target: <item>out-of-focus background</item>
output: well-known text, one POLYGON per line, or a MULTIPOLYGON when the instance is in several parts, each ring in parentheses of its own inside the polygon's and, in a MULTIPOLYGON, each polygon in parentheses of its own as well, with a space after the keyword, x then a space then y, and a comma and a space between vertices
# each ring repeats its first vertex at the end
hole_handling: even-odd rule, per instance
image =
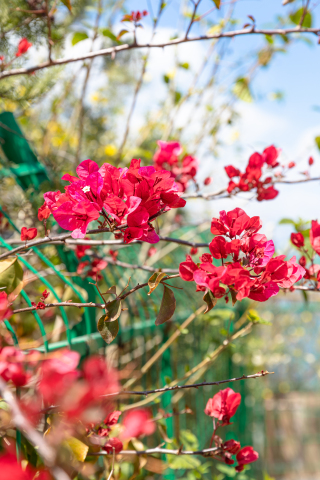
MULTIPOLYGON (((296 163, 296 167, 288 172, 287 180, 320 176, 320 142, 319 47, 317 35, 270 36, 251 35, 213 41, 198 41, 165 48, 135 50, 40 71, 33 75, 8 77, 0 82, 0 163, 0 191, 2 248, 11 248, 20 227, 38 224, 36 213, 43 200, 43 192, 63 188, 60 178, 64 172, 73 173, 80 160, 90 158, 100 164, 107 162, 117 166, 127 166, 132 158, 141 158, 143 165, 151 164, 159 139, 180 141, 185 151, 199 158, 198 186, 202 192, 216 191, 229 182, 223 167, 232 164, 244 170, 250 154, 272 144, 282 149, 281 164, 296 163), (203 180, 212 177, 210 186, 204 187, 203 180), (314 166, 308 167, 309 156, 314 157, 314 166)), ((233 307, 221 301, 209 314, 198 316, 141 381, 141 387, 161 386, 181 377, 215 349, 246 319, 249 311, 262 321, 250 333, 231 344, 207 370, 200 372, 199 379, 211 381, 269 370, 275 373, 262 379, 234 383, 233 388, 242 394, 242 404, 225 436, 255 446, 260 460, 235 478, 241 479, 314 480, 320 477, 320 417, 319 294, 296 292, 280 295, 264 304, 244 301, 233 307)), ((118 39, 117 35, 125 27, 121 20, 124 14, 134 10, 149 11, 137 32, 138 42, 158 42, 182 35, 190 21, 193 5, 188 0, 170 0, 163 10, 154 35, 152 21, 159 8, 158 0, 115 1, 71 0, 72 12, 67 7, 68 2, 58 2, 52 27, 53 52, 56 58, 67 57, 133 40, 130 31, 118 39)), ((194 241, 210 241, 209 222, 222 209, 243 208, 250 216, 259 215, 263 223, 262 232, 274 240, 277 254, 295 255, 289 240, 295 222, 319 219, 319 181, 292 185, 280 185, 278 198, 258 203, 252 196, 243 193, 234 198, 212 201, 190 200, 183 211, 171 215, 169 223, 158 223, 162 233, 194 241)), ((156 291, 152 300, 142 291, 128 301, 128 312, 122 316, 119 337, 106 350, 106 356, 120 368, 138 371, 179 326, 203 301, 193 286, 178 281, 177 310, 171 324, 154 328, 154 316, 161 297, 156 291)), ((319 2, 268 0, 222 1, 219 11, 212 0, 202 0, 198 10, 199 20, 192 28, 190 36, 241 28, 253 19, 260 28, 296 26, 299 9, 308 7, 307 26, 320 26, 319 2)), ((46 59, 47 50, 46 26, 41 16, 24 14, 26 4, 35 9, 40 2, 1 0, 0 54, 14 65, 32 66, 46 59), (16 45, 23 36, 34 44, 24 58, 14 58, 16 45)), ((201 390, 163 395, 153 409, 176 414, 163 421, 164 437, 194 449, 208 447, 212 431, 211 421, 203 414, 205 403, 218 389, 205 388, 201 390)), ((28 264, 46 279, 55 292, 53 298, 95 298, 90 279, 76 273, 79 263, 74 250, 52 246, 44 250, 51 263, 46 265, 37 252, 27 258, 28 264)), ((236 476, 233 468, 197 458, 169 459, 170 469, 163 471, 160 464, 147 465, 138 478, 226 479, 236 476)), ((73 339, 81 338, 89 324, 94 332, 98 312, 53 310, 40 315, 53 348, 67 344, 67 329, 73 339)), ((175 269, 190 249, 177 245, 157 245, 155 255, 148 256, 149 245, 118 248, 118 261, 175 269)), ((42 347, 43 339, 37 318, 31 314, 14 316, 12 324, 23 348, 42 347)), ((132 273, 109 264, 103 272, 102 285, 124 287, 130 274, 132 285, 147 280, 148 274, 136 270, 132 273)), ((44 288, 39 275, 25 289, 30 297, 44 288)), ((123 466, 122 478, 133 478, 130 464, 123 466)), ((84 341, 79 343, 83 355, 93 346, 84 341)), ((99 247, 99 255, 108 257, 110 247, 99 247)), ((2 324, 1 335, 10 344, 10 337, 2 324)), ((98 341, 97 348, 103 351, 104 347, 98 341)))

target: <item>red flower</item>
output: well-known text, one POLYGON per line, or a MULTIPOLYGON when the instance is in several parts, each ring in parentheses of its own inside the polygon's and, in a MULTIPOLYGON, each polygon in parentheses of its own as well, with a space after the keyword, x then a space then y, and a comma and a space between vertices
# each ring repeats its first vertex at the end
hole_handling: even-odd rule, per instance
POLYGON ((186 255, 186 261, 181 263, 179 267, 179 273, 181 278, 186 281, 193 281, 193 274, 197 269, 198 271, 198 267, 192 260, 190 255, 186 255))
POLYGON ((241 401, 241 396, 239 393, 235 393, 231 388, 227 388, 222 390, 208 400, 204 413, 209 416, 214 417, 222 421, 224 425, 230 424, 230 418, 235 415, 237 409, 241 401))
POLYGON ((148 11, 145 10, 141 12, 139 11, 132 11, 131 14, 125 14, 121 21, 124 22, 128 22, 126 21, 132 22, 136 22, 140 21, 143 17, 148 15, 148 11))
POLYGON ((119 251, 117 250, 113 251, 115 250, 110 249, 109 252, 110 255, 114 261, 116 261, 119 253, 119 251))
POLYGON ((303 267, 305 267, 307 262, 306 259, 306 258, 307 257, 303 256, 299 259, 299 264, 303 267))
POLYGON ((271 145, 264 150, 262 155, 264 159, 264 162, 271 167, 274 168, 279 165, 279 162, 277 160, 279 155, 281 151, 280 149, 276 149, 273 145, 271 145))
POLYGON ((209 249, 211 253, 214 258, 219 259, 223 258, 223 259, 227 258, 228 255, 227 250, 227 243, 224 237, 220 236, 216 236, 211 242, 209 245, 209 249))
POLYGON ((21 240, 24 241, 30 240, 34 239, 37 235, 37 228, 31 228, 27 229, 26 227, 22 227, 21 232, 21 240))
POLYGON ((8 300, 8 296, 6 292, 2 291, 0 291, 0 321, 8 318, 12 315, 12 311, 10 308, 10 304, 8 300))
POLYGON ((157 253, 157 251, 156 247, 150 247, 147 254, 148 256, 149 257, 150 257, 157 253))
POLYGON ((122 439, 126 439, 135 438, 139 437, 143 435, 151 435, 155 430, 155 423, 151 420, 152 416, 150 411, 146 409, 141 409, 137 410, 130 410, 125 416, 123 422, 124 430, 121 436, 122 439))
POLYGON ((12 381, 16 387, 20 387, 25 386, 29 379, 29 375, 25 372, 24 367, 24 362, 25 358, 23 353, 19 350, 14 347, 4 347, 0 353, 0 374, 2 378, 6 381, 12 381))
POLYGON ((8 452, 3 454, 0 458, 0 467, 1 475, 3 479, 19 480, 34 480, 35 478, 38 480, 50 480, 51 476, 47 471, 41 470, 35 470, 29 466, 29 462, 25 468, 22 468, 21 464, 13 453, 8 452))
POLYGON ((32 45, 32 43, 29 43, 27 39, 26 38, 22 38, 19 43, 17 52, 16 53, 16 57, 18 57, 27 52, 28 50, 32 45))
POLYGON ((292 244, 299 248, 303 247, 304 245, 304 238, 302 234, 302 233, 298 232, 300 233, 292 233, 291 236, 291 240, 292 244))
POLYGON ((320 254, 320 225, 317 220, 313 220, 311 224, 311 228, 309 233, 310 237, 310 241, 313 248, 318 255, 320 254))
POLYGON ((259 455, 255 450, 254 452, 253 447, 249 446, 246 446, 239 451, 236 456, 237 462, 238 462, 238 466, 237 466, 235 471, 240 472, 244 469, 244 465, 255 462, 259 457, 259 455))
POLYGON ((309 157, 308 163, 310 166, 313 165, 314 161, 313 157, 309 157))
POLYGON ((50 292, 45 289, 42 294, 42 297, 45 299, 49 297, 50 293, 50 292))
POLYGON ((113 438, 108 439, 106 444, 101 448, 107 452, 107 453, 112 454, 114 453, 117 454, 123 449, 123 445, 121 441, 117 438, 113 437, 113 438))
POLYGON ((117 423, 120 416, 122 412, 120 411, 114 411, 109 414, 108 414, 106 418, 105 418, 103 423, 108 426, 112 426, 116 424, 117 423))
POLYGON ((235 177, 240 176, 240 172, 241 173, 239 169, 237 169, 231 165, 224 167, 227 174, 229 178, 231 178, 235 177))
POLYGON ((51 213, 50 210, 46 204, 45 202, 38 210, 38 217, 39 221, 44 221, 42 220, 48 219, 51 213))
POLYGON ((232 439, 225 442, 224 441, 223 448, 224 450, 232 454, 234 454, 238 453, 241 447, 239 442, 236 441, 232 439))
POLYGON ((291 161, 293 162, 291 162, 288 164, 288 168, 290 169, 294 167, 295 167, 296 163, 295 165, 295 162, 291 161))
POLYGON ((36 309, 45 309, 46 307, 46 305, 44 303, 39 301, 37 305, 36 304, 36 309))
POLYGON ((206 185, 206 186, 211 184, 212 180, 212 178, 210 177, 206 177, 204 181, 204 185, 206 185))
POLYGON ((271 200, 275 198, 278 194, 279 193, 273 186, 269 186, 271 187, 259 189, 257 199, 258 201, 267 200, 271 200))
POLYGON ((191 247, 190 251, 190 255, 194 255, 198 253, 198 248, 194 247, 191 247))

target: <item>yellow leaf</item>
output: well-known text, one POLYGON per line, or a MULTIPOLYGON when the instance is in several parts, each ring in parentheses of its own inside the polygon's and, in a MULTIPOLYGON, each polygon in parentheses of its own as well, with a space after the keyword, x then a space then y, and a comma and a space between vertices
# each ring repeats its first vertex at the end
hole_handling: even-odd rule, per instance
POLYGON ((156 272, 149 278, 148 283, 149 289, 148 295, 150 295, 157 287, 162 279, 167 276, 167 274, 162 272, 156 272))
POLYGON ((74 437, 71 437, 64 441, 64 443, 73 454, 76 459, 81 462, 84 462, 88 452, 89 448, 89 447, 78 439, 74 437))

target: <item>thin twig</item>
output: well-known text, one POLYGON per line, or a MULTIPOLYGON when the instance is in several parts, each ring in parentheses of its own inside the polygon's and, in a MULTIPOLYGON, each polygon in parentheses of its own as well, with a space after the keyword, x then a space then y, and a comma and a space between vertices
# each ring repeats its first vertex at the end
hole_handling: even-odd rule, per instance
MULTIPOLYGON (((212 454, 216 452, 220 452, 221 449, 217 447, 210 448, 197 451, 186 451, 178 449, 175 450, 171 449, 166 449, 157 447, 149 449, 137 451, 135 450, 124 450, 120 451, 118 455, 146 455, 159 454, 182 455, 199 455, 207 457, 208 456, 212 456, 212 454)), ((112 453, 109 454, 105 451, 100 451, 100 452, 89 454, 95 456, 112 455, 112 453)))
POLYGON ((143 44, 124 44, 100 50, 69 58, 62 58, 51 62, 46 62, 26 68, 20 68, 4 71, 0 75, 0 79, 12 76, 27 74, 50 67, 55 66, 63 65, 97 57, 100 56, 110 56, 123 51, 145 48, 163 48, 167 46, 173 46, 189 42, 201 41, 213 39, 226 38, 232 38, 237 36, 252 35, 282 35, 302 33, 318 35, 320 34, 320 27, 310 28, 303 28, 297 29, 297 27, 272 29, 254 29, 248 28, 213 34, 196 36, 192 38, 186 38, 184 37, 160 43, 152 44, 147 43, 143 44))

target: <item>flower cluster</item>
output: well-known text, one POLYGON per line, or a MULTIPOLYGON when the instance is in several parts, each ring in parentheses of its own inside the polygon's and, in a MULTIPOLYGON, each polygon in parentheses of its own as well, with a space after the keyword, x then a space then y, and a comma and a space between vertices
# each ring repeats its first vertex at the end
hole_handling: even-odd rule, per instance
POLYGON ((157 143, 159 148, 155 153, 153 159, 155 168, 160 171, 164 168, 168 169, 178 185, 181 192, 184 192, 187 188, 190 181, 195 181, 195 177, 197 173, 199 166, 198 160, 194 157, 186 154, 181 160, 180 157, 182 152, 182 148, 179 142, 174 141, 170 142, 158 141, 157 143))
POLYGON ((211 447, 213 440, 220 451, 218 455, 226 464, 231 465, 235 464, 232 455, 236 455, 236 460, 238 464, 236 467, 236 471, 240 472, 244 469, 244 465, 254 462, 259 458, 258 453, 251 446, 241 447, 240 443, 232 439, 225 442, 216 434, 217 428, 230 424, 230 420, 235 414, 241 401, 241 396, 239 393, 235 393, 230 387, 222 390, 208 400, 205 410, 205 414, 217 420, 217 423, 214 419, 213 427, 214 429, 210 445, 211 447))
MULTIPOLYGON (((15 54, 15 57, 19 57, 25 54, 29 49, 32 45, 32 43, 28 42, 27 38, 22 38, 19 42, 17 50, 15 54)), ((8 65, 13 61, 11 60, 7 65, 3 62, 5 61, 5 57, 3 55, 1 56, 0 57, 1 67, 4 67, 8 65)))
MULTIPOLYGON (((102 214, 103 222, 99 222, 101 228, 109 227, 109 231, 118 231, 117 238, 124 236, 124 242, 129 243, 136 239, 151 243, 157 243, 159 238, 150 221, 172 208, 184 207, 186 201, 180 198, 178 186, 168 171, 164 170, 157 171, 153 166, 141 167, 140 160, 133 159, 129 168, 117 168, 107 163, 103 164, 100 168, 96 163, 90 160, 83 161, 76 169, 78 178, 66 173, 61 179, 68 181, 69 185, 65 187, 65 192, 48 192, 44 194, 45 204, 48 208, 59 225, 66 230, 72 230, 72 238, 84 238, 90 221, 98 220, 102 214)), ((40 211, 44 211, 43 205, 40 211)))
POLYGON ((102 279, 102 275, 99 273, 106 268, 108 264, 106 260, 96 258, 91 261, 85 260, 87 261, 80 262, 77 268, 77 274, 82 275, 85 271, 85 275, 90 277, 97 281, 102 279))
POLYGON ((148 15, 148 11, 144 10, 145 11, 132 11, 131 14, 128 14, 124 15, 121 21, 124 22, 132 22, 136 23, 138 22, 144 17, 148 15))
POLYGON ((261 167, 266 166, 269 170, 279 166, 278 157, 281 151, 272 145, 265 149, 262 154, 256 152, 251 155, 249 159, 248 164, 244 173, 240 172, 240 170, 231 165, 225 167, 225 171, 230 179, 229 184, 227 189, 229 193, 234 192, 256 190, 258 201, 266 200, 270 200, 276 197, 279 192, 275 189, 273 185, 269 185, 273 182, 272 176, 268 176, 262 180, 263 171, 261 167))
POLYGON ((315 288, 320 289, 320 264, 315 263, 315 258, 316 254, 320 256, 320 225, 316 219, 311 222, 311 227, 309 231, 309 235, 311 250, 307 248, 304 235, 300 232, 294 233, 291 234, 291 241, 294 246, 303 254, 299 260, 299 264, 305 269, 305 273, 303 279, 307 281, 315 282, 315 288), (311 264, 307 267, 308 262, 311 264))
POLYGON ((227 301, 230 292, 232 299, 241 300, 247 297, 253 300, 262 302, 275 295, 279 292, 279 288, 289 288, 306 274, 304 268, 296 262, 295 256, 286 262, 284 255, 273 257, 274 251, 274 245, 272 240, 268 241, 265 235, 258 233, 262 226, 259 216, 249 217, 240 207, 228 212, 221 211, 219 219, 213 217, 211 225, 211 233, 216 235, 209 245, 210 254, 204 253, 200 258, 200 263, 196 264, 188 254, 186 261, 181 263, 179 269, 181 278, 186 281, 194 281, 197 285, 197 291, 211 292, 216 299, 225 296, 227 301), (221 266, 213 265, 213 259, 221 260, 221 266))

